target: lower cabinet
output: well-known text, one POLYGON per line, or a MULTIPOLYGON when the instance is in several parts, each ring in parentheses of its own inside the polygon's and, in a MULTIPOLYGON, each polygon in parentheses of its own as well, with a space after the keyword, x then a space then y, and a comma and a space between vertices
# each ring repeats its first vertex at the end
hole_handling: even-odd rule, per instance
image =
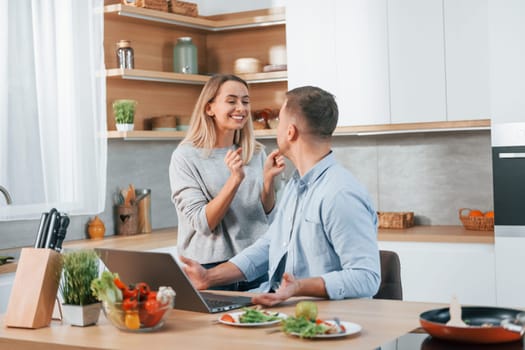
POLYGON ((440 302, 449 303, 454 294, 457 298, 461 305, 471 305, 490 306, 496 304, 495 250, 493 244, 447 243, 399 242, 390 242, 380 241, 379 249, 395 251, 399 256, 401 263, 401 276, 403 288, 403 299, 407 301, 434 302, 440 302))

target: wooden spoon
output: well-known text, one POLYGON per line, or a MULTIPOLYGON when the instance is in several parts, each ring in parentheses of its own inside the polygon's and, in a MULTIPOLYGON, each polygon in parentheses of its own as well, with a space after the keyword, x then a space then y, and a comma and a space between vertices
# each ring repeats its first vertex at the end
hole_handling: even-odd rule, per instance
POLYGON ((462 312, 461 307, 456 297, 457 296, 453 296, 449 307, 450 319, 446 324, 447 326, 460 327, 468 327, 468 326, 462 319, 462 312))

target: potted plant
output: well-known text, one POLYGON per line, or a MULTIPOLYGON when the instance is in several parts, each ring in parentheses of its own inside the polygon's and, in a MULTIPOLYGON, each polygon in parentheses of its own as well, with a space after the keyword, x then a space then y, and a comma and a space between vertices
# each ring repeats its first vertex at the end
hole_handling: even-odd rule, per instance
POLYGON ((129 131, 133 130, 134 123, 134 119, 135 111, 137 103, 135 100, 125 99, 121 99, 113 101, 113 109, 116 125, 118 131, 129 131))
POLYGON ((62 306, 63 316, 66 322, 72 325, 79 326, 86 326, 95 324, 98 320, 101 308, 101 304, 92 293, 91 288, 91 282, 99 277, 99 258, 94 250, 76 250, 67 252, 62 255, 62 260, 63 266, 61 279, 59 287, 62 298, 62 306))

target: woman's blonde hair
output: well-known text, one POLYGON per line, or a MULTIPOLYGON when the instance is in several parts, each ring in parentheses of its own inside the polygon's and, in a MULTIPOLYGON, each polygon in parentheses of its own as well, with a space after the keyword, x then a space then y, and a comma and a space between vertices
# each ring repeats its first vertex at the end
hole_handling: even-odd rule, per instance
MULTIPOLYGON (((192 114, 188 131, 186 136, 181 143, 190 143, 195 147, 204 149, 210 151, 214 148, 217 138, 214 119, 207 115, 206 111, 207 105, 213 101, 216 96, 218 91, 223 84, 228 81, 237 81, 248 87, 247 83, 242 79, 234 75, 228 74, 219 74, 211 77, 204 86, 198 99, 192 114)), ((242 129, 235 131, 233 143, 242 148, 242 157, 245 164, 249 163, 255 151, 263 149, 263 145, 255 140, 251 111, 247 115, 248 120, 242 129)))

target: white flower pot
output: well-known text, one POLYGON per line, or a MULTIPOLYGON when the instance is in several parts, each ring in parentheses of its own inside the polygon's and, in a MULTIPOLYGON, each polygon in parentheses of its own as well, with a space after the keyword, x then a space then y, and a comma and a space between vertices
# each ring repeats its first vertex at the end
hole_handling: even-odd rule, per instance
POLYGON ((132 131, 134 129, 134 125, 133 123, 129 124, 119 124, 117 123, 116 125, 117 131, 132 131))
POLYGON ((78 305, 62 304, 62 312, 63 318, 65 322, 74 326, 82 326, 82 327, 96 324, 98 321, 101 309, 101 303, 95 303, 88 305, 78 305))

